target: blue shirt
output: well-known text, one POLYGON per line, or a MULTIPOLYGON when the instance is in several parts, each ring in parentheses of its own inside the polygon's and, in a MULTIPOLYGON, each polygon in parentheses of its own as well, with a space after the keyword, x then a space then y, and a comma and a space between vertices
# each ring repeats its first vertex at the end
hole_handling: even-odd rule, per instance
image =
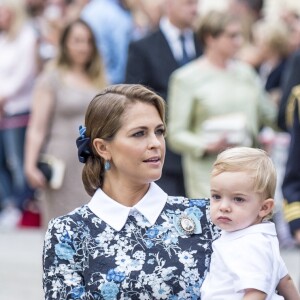
POLYGON ((108 79, 110 83, 115 84, 124 82, 125 76, 125 71, 127 59, 128 46, 133 34, 133 20, 131 14, 120 5, 118 0, 93 0, 83 8, 81 17, 90 25, 95 36, 98 49, 100 52, 103 59, 108 79))

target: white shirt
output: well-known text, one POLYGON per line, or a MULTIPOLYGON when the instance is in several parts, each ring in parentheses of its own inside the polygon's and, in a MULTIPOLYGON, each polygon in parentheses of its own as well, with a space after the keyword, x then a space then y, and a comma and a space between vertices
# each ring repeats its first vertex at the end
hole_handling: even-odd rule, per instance
POLYGON ((266 300, 285 299, 281 296, 274 294, 280 279, 287 275, 288 271, 280 255, 278 241, 275 226, 272 222, 263 222, 235 232, 223 232, 220 238, 213 242, 213 253, 211 259, 210 268, 208 273, 201 288, 201 300, 233 300, 242 299, 244 295, 244 289, 251 288, 265 292, 267 296, 266 300))
POLYGON ((160 22, 160 28, 168 42, 174 57, 177 61, 181 61, 183 54, 182 47, 180 39, 180 35, 184 34, 185 40, 185 48, 189 57, 193 58, 196 56, 196 52, 195 48, 193 30, 191 29, 186 29, 183 31, 181 31, 170 22, 168 18, 164 17, 163 17, 160 22))
POLYGON ((37 58, 36 54, 37 38, 33 28, 27 23, 22 29, 15 39, 11 40, 4 33, 0 34, 0 98, 4 97, 6 101, 4 106, 4 110, 7 115, 12 115, 27 112, 30 110, 33 86, 37 71, 37 58))
POLYGON ((109 225, 114 229, 118 231, 122 229, 126 222, 129 215, 137 213, 137 212, 141 214, 147 219, 151 226, 155 224, 156 221, 164 207, 166 203, 168 195, 156 184, 153 181, 150 185, 149 189, 143 198, 136 204, 132 207, 128 207, 121 204, 111 198, 107 195, 100 189, 97 190, 88 205, 92 212, 109 225))

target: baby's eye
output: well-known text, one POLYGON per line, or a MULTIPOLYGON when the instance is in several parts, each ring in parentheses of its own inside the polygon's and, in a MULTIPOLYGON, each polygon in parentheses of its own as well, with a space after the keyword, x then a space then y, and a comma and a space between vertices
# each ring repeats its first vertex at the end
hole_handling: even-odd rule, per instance
POLYGON ((211 197, 211 199, 215 200, 219 200, 221 198, 220 195, 216 194, 212 194, 211 197))
POLYGON ((246 200, 240 197, 236 197, 235 196, 234 201, 238 203, 242 203, 246 200))

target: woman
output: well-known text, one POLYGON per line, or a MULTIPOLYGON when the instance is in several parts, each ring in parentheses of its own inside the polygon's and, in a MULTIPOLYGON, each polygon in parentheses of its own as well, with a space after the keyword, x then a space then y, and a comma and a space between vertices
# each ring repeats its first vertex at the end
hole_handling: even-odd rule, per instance
POLYGON ((171 77, 169 88, 169 127, 168 140, 173 150, 182 154, 185 183, 188 196, 193 198, 200 194, 209 197, 209 173, 217 154, 229 146, 238 145, 250 146, 255 144, 259 129, 263 122, 271 124, 276 115, 275 107, 265 96, 263 89, 255 72, 252 68, 244 63, 233 59, 241 44, 241 28, 239 20, 225 11, 212 11, 203 17, 197 33, 204 47, 204 55, 174 72, 171 77))
POLYGON ((35 87, 32 111, 26 139, 26 154, 25 169, 28 180, 32 187, 44 189, 43 197, 42 214, 44 226, 48 223, 51 218, 64 214, 87 201, 83 191, 83 188, 79 174, 81 170, 74 152, 65 150, 75 148, 74 142, 78 127, 78 123, 82 122, 89 98, 99 89, 105 85, 105 78, 93 35, 88 25, 83 20, 75 20, 66 27, 61 36, 60 43, 60 51, 55 62, 48 66, 38 79, 35 87), (41 153, 50 154, 65 163, 65 172, 61 188, 51 189, 46 183, 46 178, 38 168, 37 164, 41 153))
POLYGON ((140 85, 117 85, 109 87, 94 97, 87 110, 85 120, 86 128, 82 127, 77 141, 79 160, 85 164, 83 171, 83 181, 87 192, 92 198, 90 202, 67 215, 54 219, 49 225, 44 244, 44 281, 45 299, 196 299, 200 297, 200 288, 211 256, 211 241, 216 233, 207 216, 207 199, 190 199, 169 196, 153 182, 161 177, 165 153, 165 131, 164 100, 155 93, 140 85))
POLYGON ((37 73, 36 54, 36 48, 37 38, 33 29, 29 24, 25 6, 23 0, 0 0, 0 192, 2 211, 0 217, 0 227, 15 227, 19 223, 22 211, 24 207, 25 201, 33 196, 26 182, 23 167, 23 155, 25 135, 28 122, 33 87, 35 78, 37 73))

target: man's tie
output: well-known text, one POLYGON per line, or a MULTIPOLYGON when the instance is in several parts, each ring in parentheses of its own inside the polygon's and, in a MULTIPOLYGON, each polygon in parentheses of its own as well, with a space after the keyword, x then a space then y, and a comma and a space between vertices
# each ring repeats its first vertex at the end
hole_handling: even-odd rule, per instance
POLYGON ((182 51, 182 57, 180 61, 179 62, 180 66, 182 66, 189 62, 190 60, 190 59, 187 53, 185 45, 185 37, 182 33, 179 37, 181 43, 182 51))

